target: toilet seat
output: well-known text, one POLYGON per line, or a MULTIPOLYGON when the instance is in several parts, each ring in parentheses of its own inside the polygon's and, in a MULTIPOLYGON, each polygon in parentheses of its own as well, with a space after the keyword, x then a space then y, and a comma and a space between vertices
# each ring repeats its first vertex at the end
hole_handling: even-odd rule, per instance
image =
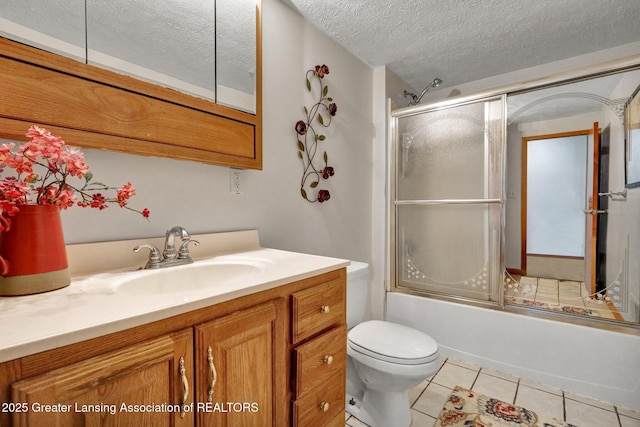
POLYGON ((428 363, 439 357, 437 344, 434 339, 420 331, 406 326, 390 322, 373 320, 362 323, 353 328, 348 334, 348 345, 355 351, 373 358, 391 363, 407 365, 416 365, 428 363))

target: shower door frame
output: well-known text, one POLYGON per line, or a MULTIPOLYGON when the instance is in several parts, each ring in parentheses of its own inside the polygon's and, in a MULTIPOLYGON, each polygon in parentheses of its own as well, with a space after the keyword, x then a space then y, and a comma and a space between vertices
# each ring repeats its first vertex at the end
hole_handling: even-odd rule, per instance
POLYGON ((388 183, 388 237, 387 253, 388 279, 387 291, 426 296, 430 298, 460 302, 467 304, 504 309, 504 292, 503 279, 498 283, 491 283, 490 286, 498 286, 498 301, 478 299, 464 296, 439 293, 398 286, 398 257, 397 240, 399 236, 397 225, 398 206, 410 204, 417 205, 456 204, 500 204, 498 263, 499 262, 498 272, 502 278, 505 270, 505 247, 504 230, 505 220, 504 203, 506 191, 505 186, 507 127, 506 106, 507 92, 499 92, 467 97, 454 100, 420 105, 393 111, 389 113, 389 133, 387 179, 388 183), (397 144, 401 143, 398 133, 398 120, 406 117, 478 103, 500 100, 501 104, 502 116, 500 144, 500 169, 501 181, 499 198, 471 199, 417 200, 412 203, 397 200, 397 175, 398 169, 397 144))
MULTIPOLYGON (((445 300, 518 314, 527 316, 531 315, 553 321, 558 321, 607 330, 613 325, 621 332, 635 334, 640 330, 640 321, 623 321, 604 318, 589 317, 579 314, 559 312, 505 302, 504 285, 501 291, 500 304, 487 305, 474 300, 468 300, 464 298, 453 298, 396 287, 397 270, 395 241, 396 225, 396 208, 395 204, 396 190, 396 178, 394 174, 396 167, 396 153, 393 138, 397 130, 397 121, 399 117, 407 116, 429 110, 442 109, 490 98, 505 96, 504 106, 506 110, 506 96, 593 78, 601 76, 640 69, 640 56, 636 55, 607 62, 599 63, 577 69, 569 69, 551 74, 533 77, 529 79, 494 87, 490 89, 446 100, 391 110, 391 101, 388 99, 387 110, 386 183, 386 226, 385 235, 387 240, 385 246, 385 288, 387 292, 395 292, 420 296, 440 300, 445 300)), ((505 228, 505 204, 503 204, 501 231, 501 261, 503 269, 506 263, 505 228)), ((504 138, 508 139, 507 130, 509 118, 504 111, 505 125, 504 138)), ((503 182, 503 198, 506 202, 506 176, 503 182)), ((503 167, 505 174, 507 158, 505 154, 503 167)), ((503 148, 506 150, 506 141, 503 148)), ((627 263, 629 257, 627 252, 627 263)))

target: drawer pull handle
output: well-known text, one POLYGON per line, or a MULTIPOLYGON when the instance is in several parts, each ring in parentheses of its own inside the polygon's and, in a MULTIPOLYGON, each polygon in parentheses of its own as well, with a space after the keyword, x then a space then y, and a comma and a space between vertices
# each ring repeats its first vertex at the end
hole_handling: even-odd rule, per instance
POLYGON ((328 402, 322 401, 319 406, 320 408, 323 412, 327 412, 328 411, 330 406, 328 402))
POLYGON ((179 373, 181 377, 183 387, 183 391, 181 407, 182 408, 180 416, 184 418, 186 414, 187 401, 189 393, 189 388, 188 379, 187 379, 185 366, 184 357, 180 357, 179 362, 179 373))
POLYGON ((330 312, 330 308, 329 305, 322 305, 320 311, 324 314, 326 314, 330 312))
POLYGON ((328 365, 330 365, 332 364, 334 359, 332 355, 325 355, 323 359, 324 363, 328 365))
POLYGON ((212 402, 213 398, 214 388, 217 381, 217 373, 213 358, 212 349, 210 345, 207 350, 207 360, 209 365, 211 376, 211 384, 208 390, 208 402, 212 402))

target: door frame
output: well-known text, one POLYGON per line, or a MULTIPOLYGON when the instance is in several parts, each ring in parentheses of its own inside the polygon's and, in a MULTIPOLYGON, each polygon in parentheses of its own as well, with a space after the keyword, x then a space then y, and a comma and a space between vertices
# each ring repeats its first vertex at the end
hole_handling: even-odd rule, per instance
MULTIPOLYGON (((527 275, 527 146, 529 141, 577 136, 585 136, 592 138, 593 144, 588 140, 587 154, 590 161, 588 165, 587 179, 591 187, 585 208, 596 212, 598 208, 598 173, 589 172, 598 170, 600 132, 598 122, 594 122, 592 128, 588 129, 573 131, 550 134, 534 135, 522 137, 521 178, 521 257, 519 274, 527 275)), ((595 263, 597 234, 597 221, 593 221, 593 215, 588 215, 585 230, 585 281, 590 288, 595 288, 595 263)))

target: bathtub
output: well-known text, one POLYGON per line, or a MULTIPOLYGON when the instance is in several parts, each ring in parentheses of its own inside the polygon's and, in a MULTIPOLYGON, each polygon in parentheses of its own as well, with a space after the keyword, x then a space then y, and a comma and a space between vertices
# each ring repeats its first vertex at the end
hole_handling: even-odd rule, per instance
POLYGON ((640 329, 630 333, 607 330, 529 316, 476 307, 405 294, 388 292, 386 296, 386 316, 388 320, 416 328, 430 335, 439 343, 441 354, 454 358, 560 388, 578 394, 640 412, 640 329))

